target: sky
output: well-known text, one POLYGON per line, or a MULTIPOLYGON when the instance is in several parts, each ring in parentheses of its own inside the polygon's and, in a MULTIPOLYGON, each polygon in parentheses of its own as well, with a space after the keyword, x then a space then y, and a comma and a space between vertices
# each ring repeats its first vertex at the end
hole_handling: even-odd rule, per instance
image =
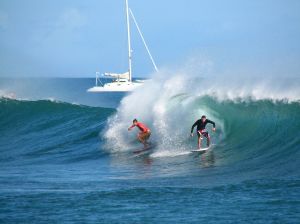
MULTIPOLYGON (((159 68, 172 68, 190 61, 196 65, 200 61, 208 62, 216 74, 229 74, 233 73, 257 76, 267 75, 274 76, 295 76, 300 77, 300 0, 294 0, 156 0, 129 0, 129 4, 137 20, 156 63, 159 68)), ((94 77, 95 72, 125 72, 127 68, 127 41, 124 0, 34 0, 0 0, 0 77, 94 77)), ((154 70, 144 47, 132 22, 133 75, 137 77, 149 77, 154 70)))

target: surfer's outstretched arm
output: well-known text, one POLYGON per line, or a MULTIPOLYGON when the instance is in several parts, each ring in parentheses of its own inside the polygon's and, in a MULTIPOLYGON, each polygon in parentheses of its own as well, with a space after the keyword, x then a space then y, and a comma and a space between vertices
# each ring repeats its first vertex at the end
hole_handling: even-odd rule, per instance
POLYGON ((191 131, 191 136, 193 136, 193 132, 195 125, 196 127, 199 121, 198 119, 192 126, 191 131))
POLYGON ((209 123, 213 125, 213 126, 212 130, 215 131, 215 122, 207 119, 207 123, 209 123))
POLYGON ((136 126, 134 124, 128 128, 128 132, 129 131, 136 126))
POLYGON ((215 122, 212 121, 207 119, 207 123, 211 123, 215 129, 215 122))

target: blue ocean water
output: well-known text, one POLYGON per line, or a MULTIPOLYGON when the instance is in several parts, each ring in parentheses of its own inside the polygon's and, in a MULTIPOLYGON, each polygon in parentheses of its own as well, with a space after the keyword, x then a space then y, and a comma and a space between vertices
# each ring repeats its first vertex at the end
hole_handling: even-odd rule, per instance
POLYGON ((128 94, 92 94, 85 91, 94 84, 94 79, 39 79, 35 78, 13 79, 0 79, 0 92, 2 96, 0 100, 0 223, 300 223, 300 111, 299 78, 279 82, 253 82, 243 86, 241 81, 226 83, 222 80, 213 80, 203 81, 207 89, 198 88, 198 82, 175 77, 167 80, 158 79, 151 82, 141 90, 128 94), (211 132, 213 149, 205 153, 190 153, 196 146, 196 138, 189 138, 191 124, 203 114, 215 121, 217 129, 216 133, 211 132), (137 130, 128 133, 127 129, 133 118, 137 118, 148 125, 152 131, 151 142, 157 146, 147 154, 136 155, 131 152, 141 147, 135 139, 137 130))

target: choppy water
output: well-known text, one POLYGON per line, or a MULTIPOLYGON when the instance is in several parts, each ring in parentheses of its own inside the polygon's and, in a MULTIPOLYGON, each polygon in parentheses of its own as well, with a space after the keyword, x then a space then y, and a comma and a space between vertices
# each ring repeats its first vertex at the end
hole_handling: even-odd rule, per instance
POLYGON ((298 223, 300 218, 300 110, 299 79, 286 80, 280 84, 271 82, 248 83, 244 85, 240 82, 224 84, 220 79, 201 83, 206 89, 200 88, 197 82, 188 80, 184 81, 175 76, 171 79, 155 79, 142 89, 128 95, 115 95, 103 96, 87 95, 85 89, 92 85, 93 79, 48 79, 49 86, 28 88, 38 83, 45 83, 44 79, 23 81, 23 88, 12 84, 19 80, 2 80, 0 87, 3 96, 0 100, 0 222, 5 223, 270 223, 298 223), (196 138, 189 138, 190 127, 204 113, 217 124, 217 133, 211 133, 214 146, 212 150, 202 154, 191 154, 190 150, 196 148, 196 138), (135 156, 131 150, 141 147, 135 139, 136 130, 128 133, 127 129, 134 117, 149 125, 152 131, 151 141, 156 144, 155 149, 146 155, 135 156), (8 99, 7 96, 12 96, 17 99, 8 99))

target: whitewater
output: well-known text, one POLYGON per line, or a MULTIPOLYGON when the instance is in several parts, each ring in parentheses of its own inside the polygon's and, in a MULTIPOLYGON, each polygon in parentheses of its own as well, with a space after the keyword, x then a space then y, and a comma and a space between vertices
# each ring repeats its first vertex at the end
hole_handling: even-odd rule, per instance
POLYGON ((103 95, 88 95, 85 90, 95 82, 91 79, 23 79, 21 88, 19 79, 0 79, 0 221, 6 223, 154 223, 298 223, 300 216, 300 161, 300 78, 262 78, 201 76, 192 73, 160 71, 141 88, 129 94, 103 95), (211 126, 207 127, 212 137, 213 149, 201 154, 189 153, 196 148, 197 140, 189 136, 192 124, 204 114, 216 123, 216 132, 211 132, 211 126), (151 152, 140 156, 134 156, 132 150, 142 147, 136 139, 137 130, 127 131, 134 117, 148 125, 152 131, 150 141, 156 146, 151 152))

